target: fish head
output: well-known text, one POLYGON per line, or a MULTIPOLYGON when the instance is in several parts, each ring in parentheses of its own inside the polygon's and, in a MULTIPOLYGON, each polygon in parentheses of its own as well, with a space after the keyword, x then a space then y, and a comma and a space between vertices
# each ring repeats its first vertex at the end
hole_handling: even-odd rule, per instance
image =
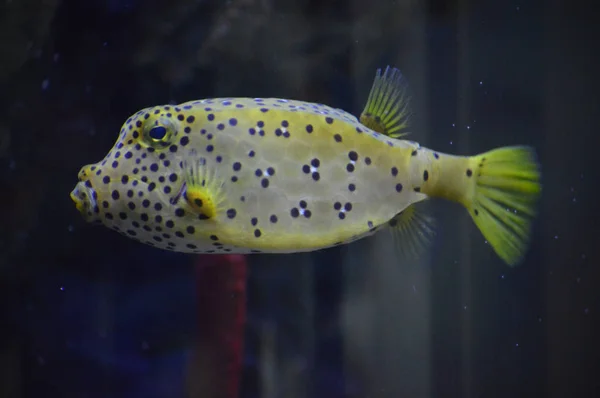
POLYGON ((99 222, 118 231, 140 239, 152 231, 158 230, 173 217, 174 203, 182 187, 181 166, 184 147, 189 141, 190 123, 183 124, 180 120, 182 112, 176 112, 172 106, 157 106, 140 110, 125 121, 114 145, 101 161, 82 167, 78 175, 78 182, 70 195, 77 209, 88 222, 99 222))

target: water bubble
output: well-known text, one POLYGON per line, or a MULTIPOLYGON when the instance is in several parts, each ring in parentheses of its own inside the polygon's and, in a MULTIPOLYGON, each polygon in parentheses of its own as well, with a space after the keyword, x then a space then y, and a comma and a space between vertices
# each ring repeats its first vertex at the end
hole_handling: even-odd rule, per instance
POLYGON ((43 91, 47 90, 49 86, 50 82, 49 83, 49 79, 44 79, 42 82, 42 83, 41 87, 43 91))

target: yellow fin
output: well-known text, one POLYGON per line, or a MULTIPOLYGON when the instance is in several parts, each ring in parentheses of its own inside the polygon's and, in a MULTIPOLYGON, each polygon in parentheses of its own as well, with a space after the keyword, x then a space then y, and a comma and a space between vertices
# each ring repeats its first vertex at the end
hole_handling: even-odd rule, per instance
POLYGON ((388 66, 381 76, 381 69, 377 69, 375 78, 364 109, 360 116, 360 122, 364 125, 375 131, 389 136, 394 138, 398 138, 410 134, 402 131, 407 129, 410 112, 405 80, 399 70, 388 66))
POLYGON ((515 146, 498 148, 470 158, 470 168, 465 171, 466 175, 475 179, 475 188, 471 198, 465 204, 475 223, 497 254, 510 266, 516 265, 524 255, 529 243, 532 223, 537 211, 537 202, 541 193, 540 172, 533 149, 523 146, 515 146))
POLYGON ((398 214, 389 221, 395 243, 395 247, 399 250, 401 254, 416 258, 420 257, 430 246, 435 235, 435 219, 418 208, 423 204, 420 203, 411 205, 398 214))
POLYGON ((201 219, 212 219, 216 217, 222 209, 222 205, 225 199, 224 194, 222 189, 223 183, 217 176, 214 168, 208 167, 206 158, 196 157, 196 153, 193 149, 190 154, 190 159, 183 160, 183 169, 185 185, 183 192, 183 196, 190 208, 194 211, 198 213, 201 219))

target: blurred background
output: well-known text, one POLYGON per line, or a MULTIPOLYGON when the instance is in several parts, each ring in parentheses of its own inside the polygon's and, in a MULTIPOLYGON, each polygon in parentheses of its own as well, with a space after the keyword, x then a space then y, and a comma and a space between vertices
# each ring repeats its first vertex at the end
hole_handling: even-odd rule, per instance
POLYGON ((596 205, 600 170, 597 157, 598 109, 597 21, 580 1, 357 0, 8 0, 0 3, 0 379, 0 397, 93 398, 466 397, 600 397, 598 338, 600 215, 596 205), (104 228, 85 225, 69 198, 80 166, 101 159, 114 143, 123 120, 142 107, 204 98, 234 96, 291 98, 319 102, 360 114, 376 69, 389 64, 402 70, 410 85, 414 113, 411 139, 443 152, 470 154, 503 145, 524 144, 536 146, 543 171, 544 194, 531 250, 521 266, 509 269, 495 256, 462 208, 437 201, 430 207, 439 224, 433 249, 417 262, 398 262, 390 236, 384 233, 350 245, 310 254, 214 257, 174 254, 144 246, 104 228))

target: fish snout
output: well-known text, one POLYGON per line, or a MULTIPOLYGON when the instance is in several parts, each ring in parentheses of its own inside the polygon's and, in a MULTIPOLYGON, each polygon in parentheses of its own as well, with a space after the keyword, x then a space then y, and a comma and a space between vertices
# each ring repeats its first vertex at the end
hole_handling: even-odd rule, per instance
POLYGON ((73 190, 71 191, 70 196, 74 203, 76 208, 82 215, 86 221, 90 222, 99 221, 98 195, 92 184, 91 175, 89 166, 82 168, 78 175, 79 181, 73 190))

